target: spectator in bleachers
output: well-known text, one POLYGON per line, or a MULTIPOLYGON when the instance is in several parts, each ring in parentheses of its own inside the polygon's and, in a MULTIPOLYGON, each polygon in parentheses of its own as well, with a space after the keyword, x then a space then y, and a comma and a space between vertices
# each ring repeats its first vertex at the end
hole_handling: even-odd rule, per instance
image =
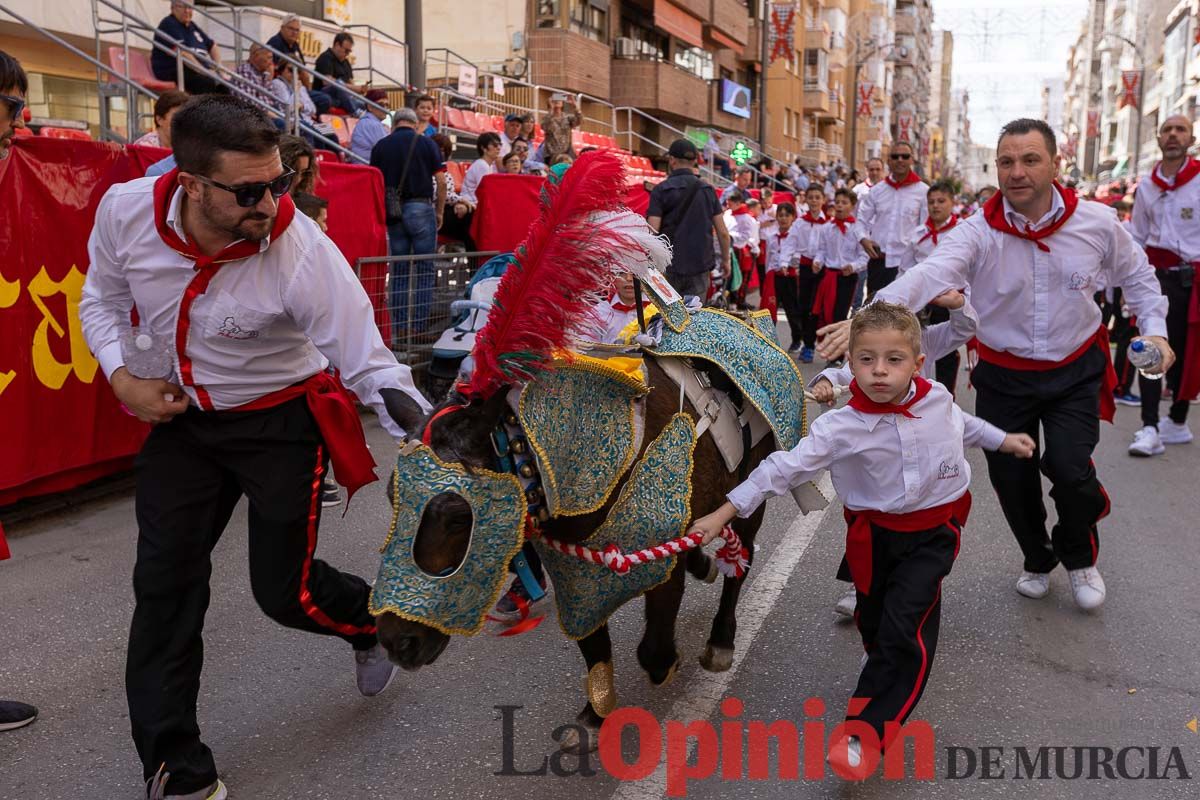
POLYGON ((548 166, 551 168, 563 164, 570 165, 574 163, 574 158, 569 154, 564 153, 553 157, 548 166))
POLYGON ((302 126, 313 128, 319 123, 319 110, 312 96, 303 83, 295 80, 295 68, 288 62, 281 62, 276 67, 275 76, 270 85, 275 107, 279 109, 285 119, 289 119, 295 106, 302 126), (293 86, 297 88, 293 95, 293 86))
POLYGON ((519 136, 513 143, 512 152, 517 154, 521 158, 522 164, 522 168, 521 172, 524 174, 544 176, 548 167, 543 163, 532 158, 531 153, 531 142, 519 136))
MULTIPOLYGON (((303 65, 306 61, 299 42, 302 29, 300 17, 291 13, 283 19, 279 32, 266 41, 266 45, 284 54, 303 65)), ((328 95, 323 92, 313 90, 311 74, 301 69, 298 76, 300 81, 308 91, 310 97, 317 109, 318 114, 328 113, 332 103, 328 95)), ((275 59, 278 75, 278 66, 285 61, 276 55, 275 59)))
POLYGON ((185 63, 184 85, 179 87, 191 94, 218 93, 227 92, 226 86, 197 70, 196 65, 211 69, 220 64, 219 49, 213 40, 193 22, 194 10, 190 4, 172 1, 169 15, 160 21, 153 40, 166 49, 153 48, 151 54, 151 69, 158 80, 176 82, 178 78, 175 52, 180 53, 185 63))
POLYGON ((168 90, 159 95, 155 102, 153 111, 155 128, 134 141, 133 144, 146 146, 167 148, 171 148, 170 130, 171 122, 178 108, 190 99, 186 93, 178 90, 168 90))
POLYGON ((390 114, 390 103, 387 93, 380 89, 372 89, 365 94, 366 98, 381 107, 367 106, 367 112, 358 121, 352 134, 350 145, 350 150, 369 162, 372 150, 375 144, 389 133, 383 122, 390 114))
MULTIPOLYGON (((437 247, 437 231, 442 222, 446 195, 445 182, 435 182, 434 177, 446 170, 440 147, 432 139, 417 134, 418 117, 413 109, 405 107, 394 112, 396 129, 377 143, 372 151, 370 164, 382 171, 387 198, 389 247, 392 256, 434 254, 437 247)), ((392 262, 390 303, 395 334, 399 335, 406 330, 419 333, 427 326, 435 277, 434 263, 428 260, 392 262), (409 308, 410 277, 412 301, 409 308)))
POLYGON ((557 156, 566 154, 574 157, 572 131, 581 125, 581 117, 573 102, 569 101, 566 95, 561 93, 553 93, 549 101, 549 111, 543 118, 541 125, 545 139, 542 146, 542 161, 553 166, 557 156))
POLYGON ((501 162, 501 167, 500 172, 504 174, 521 174, 523 166, 519 154, 511 151, 502 157, 501 162))
MULTIPOLYGON (((434 176, 434 181, 444 181, 447 203, 450 213, 445 215, 438 231, 445 237, 462 243, 465 252, 475 252, 475 245, 470 233, 471 214, 469 212, 470 205, 461 201, 453 177, 448 170, 434 176)), ((438 133, 430 137, 439 147, 444 161, 449 164, 455 147, 449 135, 438 133)))
POLYGON ((317 59, 314 66, 315 72, 327 78, 314 80, 314 89, 328 93, 333 105, 355 116, 361 116, 366 106, 362 100, 350 93, 364 94, 367 87, 355 83, 353 79, 353 67, 349 59, 354 47, 354 40, 350 33, 340 32, 334 38, 332 46, 324 51, 317 59))
POLYGON ((297 209, 314 221, 323 233, 327 233, 328 229, 327 218, 328 200, 309 193, 297 193, 292 196, 297 209))
MULTIPOLYGON (((7 158, 16 129, 24 127, 23 114, 28 87, 28 78, 20 63, 7 53, 0 51, 0 160, 7 158)), ((20 702, 0 699, 0 730, 13 730, 32 723, 38 714, 36 707, 20 702)), ((0 559, 6 559, 9 552, 0 529, 0 559)))
POLYGON ((426 95, 421 95, 416 100, 414 107, 418 117, 418 123, 417 130, 421 135, 428 136, 432 136, 438 133, 438 127, 433 121, 436 104, 435 100, 432 96, 426 95))
POLYGON ((252 42, 246 61, 238 65, 235 78, 232 82, 240 91, 244 98, 273 110, 278 109, 272 89, 272 83, 274 79, 273 58, 269 49, 252 42))
POLYGON ((501 157, 506 156, 512 149, 513 142, 520 137, 520 132, 522 125, 522 116, 517 114, 508 114, 505 118, 503 131, 500 133, 501 145, 501 157))
POLYGON ((472 210, 477 203, 476 190, 484 176, 495 173, 500 158, 501 142, 499 134, 492 132, 480 134, 476 145, 479 156, 467 170, 460 193, 461 198, 470 204, 472 210))
POLYGON ((522 121, 520 131, 520 137, 527 141, 532 147, 535 143, 536 137, 536 123, 533 115, 529 114, 522 115, 522 121))
POLYGON ((731 195, 736 191, 745 198, 749 196, 750 185, 753 177, 753 170, 749 167, 744 166, 739 168, 736 173, 735 182, 726 187, 722 192, 719 199, 722 205, 726 203, 731 195))
POLYGON ((288 194, 294 195, 300 193, 314 193, 316 183, 319 178, 319 165, 312 145, 303 138, 289 134, 283 134, 278 145, 280 159, 283 166, 294 171, 293 182, 288 194))

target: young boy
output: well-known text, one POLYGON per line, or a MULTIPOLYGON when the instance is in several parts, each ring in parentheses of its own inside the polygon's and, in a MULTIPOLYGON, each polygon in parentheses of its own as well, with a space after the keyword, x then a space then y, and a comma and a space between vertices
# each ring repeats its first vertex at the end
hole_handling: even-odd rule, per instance
MULTIPOLYGON (((931 185, 927 192, 927 204, 929 215, 923 224, 912 231, 906 238, 907 243, 899 265, 900 274, 927 259, 939 243, 957 225, 958 219, 953 213, 954 190, 952 185, 943 180, 931 185)), ((944 385, 954 395, 960 363, 959 352, 956 348, 937 357, 932 356, 928 359, 935 364, 933 378, 944 385)), ((928 324, 933 325, 949 321, 949 311, 943 307, 931 304, 926 307, 928 324)))
POLYGON ((830 761, 843 769, 859 767, 864 747, 886 748, 915 705, 926 685, 938 638, 942 579, 949 573, 958 551, 960 531, 970 509, 970 467, 964 456, 964 444, 1031 458, 1036 444, 1026 433, 1008 434, 958 408, 944 388, 919 376, 923 361, 920 326, 914 315, 901 306, 877 302, 854 315, 850 330, 851 399, 848 406, 820 415, 794 449, 769 455, 728 497, 726 504, 692 524, 709 542, 735 517, 748 517, 765 499, 816 478, 822 469, 829 469, 835 490, 844 502, 848 526, 846 556, 858 594, 857 623, 867 655, 853 697, 866 702, 846 719, 864 722, 877 734, 864 741, 856 735, 830 745, 830 761))
POLYGON ((307 193, 296 193, 293 198, 297 209, 314 221, 323 233, 328 233, 327 217, 328 201, 318 196, 307 193))
POLYGON ((792 264, 797 270, 799 317, 802 328, 802 338, 793 341, 793 348, 798 349, 800 363, 812 363, 816 339, 817 320, 812 311, 814 297, 819 280, 818 271, 813 268, 822 227, 830 220, 824 215, 825 197, 822 187, 811 183, 805 192, 805 210, 802 217, 793 225, 793 235, 796 239, 792 264))
POLYGON ((737 306, 743 306, 747 286, 752 274, 759 247, 758 224, 747 204, 747 196, 736 190, 728 195, 726 202, 727 210, 725 217, 731 236, 731 250, 741 272, 741 285, 736 296, 737 306))
POLYGON ((868 257, 860 242, 866 235, 853 216, 856 198, 852 190, 840 189, 835 192, 834 217, 828 224, 822 226, 818 240, 812 273, 822 275, 816 289, 812 310, 817 319, 818 328, 847 318, 857 281, 857 274, 866 270, 868 257))
POLYGON ((777 321, 777 306, 782 305, 787 316, 791 335, 790 353, 799 349, 802 336, 798 298, 797 269, 791 265, 795 254, 796 239, 790 234, 797 215, 795 206, 788 201, 773 207, 774 214, 771 232, 763 240, 765 259, 765 276, 763 282, 761 308, 767 308, 771 311, 773 320, 777 321))
MULTIPOLYGON (((634 287, 635 278, 631 273, 623 272, 614 277, 614 295, 594 308, 600 323, 596 341, 604 343, 617 343, 621 332, 632 322, 637 319, 636 302, 634 287)), ((648 299, 643 299, 643 309, 647 309, 652 305, 648 299)), ((644 311, 648 318, 650 312, 644 311)))

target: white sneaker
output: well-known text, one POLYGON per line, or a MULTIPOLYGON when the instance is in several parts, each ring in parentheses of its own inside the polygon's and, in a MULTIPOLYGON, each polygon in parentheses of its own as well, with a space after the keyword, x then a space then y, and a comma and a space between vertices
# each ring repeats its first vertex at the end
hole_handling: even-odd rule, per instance
POLYGON ((1193 441, 1193 435, 1186 423, 1176 423, 1168 418, 1160 421, 1158 428, 1158 432, 1162 443, 1167 444, 1187 444, 1193 441))
POLYGON ((1050 573, 1038 573, 1023 571, 1016 583, 1016 589, 1019 594, 1032 599, 1042 599, 1049 593, 1050 573))
POLYGON ((1106 594, 1106 588, 1101 575, 1096 566, 1073 570, 1067 570, 1076 603, 1078 607, 1084 610, 1093 610, 1103 604, 1106 594))
POLYGON ((835 605, 834 609, 837 614, 846 617, 853 617, 856 609, 856 590, 852 587, 843 597, 839 599, 835 605))
POLYGON ((1128 449, 1130 455, 1141 457, 1148 457, 1161 454, 1166 450, 1160 437, 1158 429, 1150 426, 1145 426, 1135 433, 1135 437, 1128 449))

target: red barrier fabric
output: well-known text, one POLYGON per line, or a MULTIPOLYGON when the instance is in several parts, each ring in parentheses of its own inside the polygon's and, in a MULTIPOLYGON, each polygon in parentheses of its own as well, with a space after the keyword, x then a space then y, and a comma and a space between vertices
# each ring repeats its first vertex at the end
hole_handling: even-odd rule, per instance
MULTIPOLYGON (((111 185, 136 178, 167 152, 159 149, 25 136, 15 142, 8 158, 0 162, 0 303, 0 413, 4 458, 0 458, 0 507, 25 497, 65 490, 130 466, 149 428, 121 410, 84 339, 78 317, 78 306, 88 265, 87 243, 99 200, 111 185)), ((376 169, 339 164, 322 166, 324 181, 316 191, 331 201, 329 213, 330 235, 348 258, 386 254, 382 180, 376 169)))

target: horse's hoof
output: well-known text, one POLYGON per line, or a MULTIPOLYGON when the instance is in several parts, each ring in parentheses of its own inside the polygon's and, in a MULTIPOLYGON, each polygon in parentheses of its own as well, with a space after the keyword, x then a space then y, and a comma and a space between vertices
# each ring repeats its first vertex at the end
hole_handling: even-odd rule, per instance
POLYGON ((598 749, 599 727, 593 727, 580 723, 580 727, 586 731, 586 737, 581 737, 579 728, 573 727, 567 729, 559 741, 560 750, 572 755, 581 755, 594 752, 598 749))
POLYGON ((597 662, 589 671, 585 683, 587 698, 596 715, 602 718, 607 716, 617 707, 617 699, 613 679, 613 667, 612 662, 597 662))
POLYGON ((708 644, 704 652, 698 659, 701 666, 706 670, 712 672, 721 672, 728 671, 732 666, 734 650, 730 648, 718 647, 708 644))
POLYGON ((674 680, 681 662, 677 653, 675 660, 669 668, 661 681, 656 682, 648 672, 648 677, 653 688, 663 688, 669 685, 674 680))

